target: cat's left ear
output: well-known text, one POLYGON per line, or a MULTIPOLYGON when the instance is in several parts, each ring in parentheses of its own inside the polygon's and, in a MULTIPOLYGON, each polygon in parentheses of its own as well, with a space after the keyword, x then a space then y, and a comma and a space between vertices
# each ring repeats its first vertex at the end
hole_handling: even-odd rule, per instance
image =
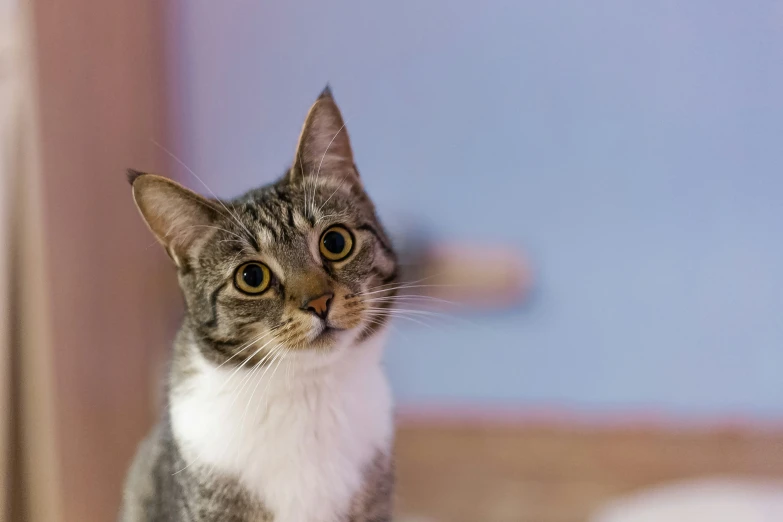
POLYGON ((205 230, 211 229, 221 213, 213 202, 164 177, 128 170, 128 178, 132 187, 133 197, 139 211, 150 229, 178 267, 182 267, 184 261, 189 257, 196 243, 205 236, 205 230))
POLYGON ((321 179, 332 178, 346 178, 355 182, 359 181, 349 137, 343 118, 328 85, 310 109, 301 132, 292 168, 289 174, 289 179, 297 181, 310 176, 317 176, 321 179))

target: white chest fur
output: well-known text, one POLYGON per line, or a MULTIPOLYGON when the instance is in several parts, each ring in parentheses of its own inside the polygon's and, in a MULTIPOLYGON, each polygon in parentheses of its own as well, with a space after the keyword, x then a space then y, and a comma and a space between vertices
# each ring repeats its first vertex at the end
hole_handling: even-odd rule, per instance
POLYGON ((280 522, 334 522, 347 512, 350 502, 361 486, 365 467, 379 450, 388 451, 393 436, 391 395, 380 362, 380 339, 353 348, 338 361, 318 370, 296 371, 297 361, 285 361, 275 370, 250 376, 244 368, 232 376, 235 369, 228 365, 219 368, 203 360, 198 365, 198 373, 184 386, 174 391, 171 398, 171 416, 173 432, 188 463, 195 462, 239 478, 244 487, 257 495, 280 522))

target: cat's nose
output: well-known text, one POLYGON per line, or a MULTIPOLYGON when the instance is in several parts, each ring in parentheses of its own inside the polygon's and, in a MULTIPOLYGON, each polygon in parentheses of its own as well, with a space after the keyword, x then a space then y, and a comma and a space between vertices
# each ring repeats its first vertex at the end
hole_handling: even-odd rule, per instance
POLYGON ((328 314, 331 302, 333 297, 333 293, 326 293, 313 299, 308 300, 302 309, 313 313, 322 319, 326 319, 328 314))

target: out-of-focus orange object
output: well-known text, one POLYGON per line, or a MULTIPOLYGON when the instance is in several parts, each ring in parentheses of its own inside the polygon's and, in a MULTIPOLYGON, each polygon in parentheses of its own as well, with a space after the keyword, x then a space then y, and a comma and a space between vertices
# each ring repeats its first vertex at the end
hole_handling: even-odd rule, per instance
POLYGON ((457 243, 429 244, 418 254, 417 283, 408 289, 402 289, 406 293, 424 295, 448 302, 461 308, 495 309, 512 306, 524 300, 531 286, 532 275, 528 264, 522 253, 507 246, 484 246, 478 249, 474 246, 468 247, 457 243))

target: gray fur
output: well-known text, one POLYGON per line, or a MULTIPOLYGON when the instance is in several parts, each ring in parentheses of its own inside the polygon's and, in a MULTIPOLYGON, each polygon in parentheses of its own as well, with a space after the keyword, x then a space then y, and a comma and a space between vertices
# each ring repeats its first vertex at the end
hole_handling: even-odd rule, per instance
POLYGON ((189 467, 180 454, 177 444, 172 435, 169 422, 165 419, 142 444, 127 481, 120 517, 120 522, 149 522, 153 521, 200 522, 214 521, 229 522, 274 522, 273 515, 266 511, 262 504, 243 489, 234 478, 217 475, 207 469, 195 466, 189 467))
MULTIPOLYGON (((389 314, 369 310, 361 294, 396 281, 397 259, 372 203, 362 187, 339 112, 327 89, 313 106, 305 124, 292 168, 279 181, 227 202, 204 198, 164 178, 132 171, 129 175, 137 205, 149 226, 177 265, 179 283, 185 299, 186 315, 174 346, 168 381, 167 397, 185 387, 195 371, 195 357, 233 366, 259 363, 265 354, 241 349, 261 332, 273 332, 277 339, 293 350, 329 351, 332 341, 328 335, 309 342, 301 317, 301 301, 326 290, 336 294, 330 317, 338 328, 351 329, 365 324, 357 343, 375 334, 385 323, 389 314), (310 252, 312 232, 334 224, 343 225, 355 235, 357 246, 344 263, 315 262, 310 252), (245 261, 259 259, 280 268, 268 290, 259 296, 244 295, 234 286, 234 270, 245 261)), ((280 520, 234 478, 183 461, 169 418, 167 404, 160 422, 141 445, 127 478, 120 515, 120 522, 308 522, 280 520)), ((365 482, 343 518, 334 522, 385 522, 391 519, 393 488, 393 461, 388 447, 366 465, 365 482)), ((386 301, 372 305, 380 309, 389 306, 386 301)), ((392 289, 380 295, 394 295, 392 289)))

